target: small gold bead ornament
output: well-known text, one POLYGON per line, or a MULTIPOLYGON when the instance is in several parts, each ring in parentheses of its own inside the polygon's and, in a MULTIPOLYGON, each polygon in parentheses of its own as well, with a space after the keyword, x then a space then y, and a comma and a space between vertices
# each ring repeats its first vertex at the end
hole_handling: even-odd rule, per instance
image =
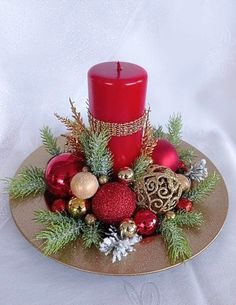
POLYGON ((175 212, 171 211, 169 211, 165 213, 165 217, 168 219, 174 219, 175 217, 175 212))
POLYGON ((93 214, 87 214, 85 217, 85 222, 86 224, 91 225, 95 223, 96 221, 96 216, 93 214))
POLYGON ((128 183, 132 182, 134 178, 134 173, 132 169, 128 167, 125 167, 121 169, 118 173, 118 179, 121 181, 128 183))
POLYGON ((86 214, 88 207, 88 201, 83 199, 75 198, 73 198, 69 201, 68 206, 68 211, 70 215, 76 218, 79 218, 86 214))
POLYGON ((103 175, 99 177, 98 180, 101 185, 102 185, 108 182, 108 177, 105 175, 103 175))
POLYGON ((126 238, 126 237, 130 238, 134 236, 136 234, 137 228, 136 224, 135 223, 132 219, 127 219, 123 220, 120 224, 119 229, 120 227, 120 233, 122 238, 126 238))

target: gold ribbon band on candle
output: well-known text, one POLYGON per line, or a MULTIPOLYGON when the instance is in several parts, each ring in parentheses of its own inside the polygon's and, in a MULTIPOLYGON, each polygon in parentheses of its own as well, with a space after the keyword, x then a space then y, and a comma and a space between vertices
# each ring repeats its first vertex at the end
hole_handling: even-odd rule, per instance
POLYGON ((108 129, 112 136, 126 136, 131 135, 144 128, 145 123, 148 115, 146 109, 144 113, 140 118, 139 118, 133 121, 128 122, 124 123, 114 123, 102 121, 97 119, 88 111, 88 116, 90 127, 93 131, 99 131, 103 129, 108 129))

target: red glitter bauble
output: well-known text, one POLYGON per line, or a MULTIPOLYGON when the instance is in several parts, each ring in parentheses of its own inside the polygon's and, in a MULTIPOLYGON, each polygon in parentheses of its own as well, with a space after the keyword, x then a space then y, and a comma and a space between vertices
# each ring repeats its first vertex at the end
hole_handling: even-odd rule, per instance
POLYGON ((59 155, 52 158, 48 163, 45 172, 45 182, 49 191, 54 195, 62 197, 66 197, 71 195, 70 184, 71 180, 74 175, 82 170, 83 165, 83 160, 82 156, 77 156, 70 153, 63 153, 59 155))
POLYGON ((136 207, 136 200, 135 195, 127 185, 117 182, 110 182, 102 185, 93 198, 92 203, 92 210, 98 220, 102 221, 108 224, 116 224, 122 221, 123 219, 131 217, 136 207))
POLYGON ((147 209, 142 209, 137 212, 134 217, 134 221, 137 227, 137 233, 142 235, 147 236, 152 234, 159 228, 160 224, 160 220, 157 216, 156 214, 155 214, 151 211, 147 209))
POLYGON ((179 163, 179 158, 176 150, 174 146, 168 141, 164 139, 159 139, 158 141, 157 139, 157 144, 154 149, 152 155, 152 157, 153 163, 159 165, 164 166, 171 169, 171 170, 176 171, 178 167, 179 163))
POLYGON ((182 210, 188 212, 190 212, 192 209, 192 201, 187 198, 181 198, 178 202, 176 206, 176 207, 178 210, 182 210))

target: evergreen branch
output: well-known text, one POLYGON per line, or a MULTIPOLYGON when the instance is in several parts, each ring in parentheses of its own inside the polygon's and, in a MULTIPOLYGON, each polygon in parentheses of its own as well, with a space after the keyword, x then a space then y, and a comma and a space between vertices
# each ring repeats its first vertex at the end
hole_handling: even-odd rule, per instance
POLYGON ((184 162, 184 163, 188 165, 192 164, 195 157, 196 157, 194 153, 194 150, 190 148, 181 148, 179 151, 179 156, 180 160, 184 162))
POLYGON ((92 173, 97 176, 105 175, 109 176, 112 171, 113 162, 111 153, 107 146, 110 139, 110 135, 107 130, 103 130, 100 132, 82 132, 79 137, 80 142, 82 151, 84 154, 88 165, 92 173))
POLYGON ((72 217, 69 217, 60 213, 57 213, 45 210, 38 210, 37 212, 36 210, 34 214, 35 216, 34 220, 38 223, 45 224, 47 225, 52 223, 59 224, 63 222, 69 222, 71 218, 72 217))
POLYGON ((210 175, 202 181, 200 182, 188 192, 183 196, 187 198, 188 198, 195 203, 199 203, 205 199, 209 194, 215 190, 217 184, 220 180, 220 176, 215 172, 214 173, 210 175))
POLYGON ((57 141, 55 137, 54 137, 50 128, 46 126, 47 127, 43 127, 40 131, 41 138, 44 145, 48 153, 54 156, 60 154, 60 149, 57 145, 57 141))
POLYGON ((85 248, 89 248, 94 245, 94 246, 99 247, 99 245, 103 238, 104 233, 103 228, 102 228, 100 223, 98 222, 95 223, 90 225, 84 224, 83 230, 83 234, 82 238, 83 240, 83 244, 85 248))
POLYGON ((7 178, 2 180, 6 182, 6 186, 5 190, 9 193, 10 197, 14 199, 22 199, 26 198, 30 196, 35 196, 40 195, 44 193, 46 189, 46 186, 44 180, 44 170, 40 168, 31 166, 32 167, 27 167, 23 168, 21 172, 17 174, 17 176, 13 178, 7 178))
POLYGON ((173 220, 177 226, 181 226, 196 227, 200 227, 200 226, 203 222, 203 217, 202 213, 195 212, 191 212, 187 213, 183 211, 180 211, 176 213, 175 216, 174 220, 173 220))
POLYGON ((182 134, 182 126, 183 126, 182 122, 182 118, 180 114, 178 114, 176 115, 170 116, 169 121, 167 126, 168 130, 167 138, 173 145, 177 147, 180 145, 182 134))
POLYGON ((178 227, 174 220, 169 220, 167 219, 162 221, 161 228, 161 234, 164 240, 167 247, 167 249, 170 261, 174 264, 178 262, 181 262, 191 257, 192 254, 190 246, 187 239, 186 238, 182 229, 178 227))
POLYGON ((142 155, 135 160, 133 167, 134 175, 134 180, 136 180, 142 176, 145 172, 150 164, 150 157, 149 157, 142 155))
POLYGON ((164 134, 163 128, 160 124, 157 128, 153 127, 153 135, 156 140, 159 139, 165 139, 166 137, 165 132, 164 134))
POLYGON ((48 255, 54 254, 62 248, 64 247, 70 242, 76 239, 82 232, 82 228, 83 224, 81 220, 76 220, 72 218, 54 213, 55 215, 51 212, 46 211, 43 215, 43 213, 39 211, 38 214, 36 212, 36 221, 42 223, 42 222, 46 224, 46 228, 42 230, 36 234, 36 240, 43 240, 43 254, 48 255), (63 221, 58 221, 61 219, 63 221))

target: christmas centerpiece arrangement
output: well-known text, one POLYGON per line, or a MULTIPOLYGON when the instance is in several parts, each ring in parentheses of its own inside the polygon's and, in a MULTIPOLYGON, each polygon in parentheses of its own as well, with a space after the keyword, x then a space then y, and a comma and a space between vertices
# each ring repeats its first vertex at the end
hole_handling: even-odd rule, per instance
POLYGON ((181 262, 191 257, 191 249, 184 232, 184 227, 194 230, 200 227, 204 219, 204 215, 193 207, 203 201, 215 188, 220 178, 216 172, 208 173, 206 161, 197 159, 192 150, 183 148, 181 140, 182 121, 180 115, 174 115, 170 117, 166 130, 161 126, 152 125, 149 117, 150 109, 145 109, 147 74, 144 69, 134 64, 109 62, 96 65, 90 69, 88 74, 89 88, 88 115, 88 127, 84 123, 82 117, 71 100, 72 119, 55 115, 66 126, 67 130, 64 135, 67 144, 63 147, 59 146, 49 127, 41 128, 42 141, 50 157, 44 169, 34 166, 26 167, 13 178, 6 179, 7 189, 11 198, 21 200, 31 196, 44 196, 48 209, 35 211, 34 221, 44 225, 43 229, 36 234, 36 239, 42 241, 42 248, 45 255, 54 254, 78 238, 82 239, 84 248, 95 247, 106 255, 110 254, 113 262, 119 261, 135 249, 135 245, 149 236, 163 238, 171 263, 181 262))

